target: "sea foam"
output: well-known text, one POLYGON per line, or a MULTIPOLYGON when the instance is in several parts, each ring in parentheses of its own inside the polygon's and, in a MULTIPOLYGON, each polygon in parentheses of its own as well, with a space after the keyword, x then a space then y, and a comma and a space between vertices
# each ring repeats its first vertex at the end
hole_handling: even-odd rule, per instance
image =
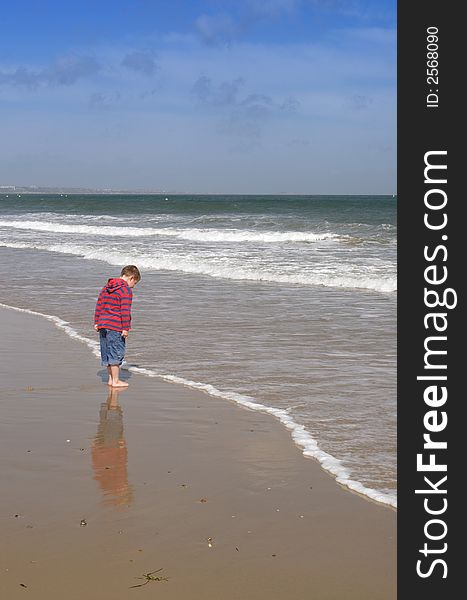
MULTIPOLYGON (((339 484, 372 500, 397 508, 397 499, 394 495, 370 488, 351 478, 350 472, 339 459, 320 449, 318 443, 306 429, 305 427, 294 420, 286 409, 276 408, 259 403, 252 397, 232 392, 223 391, 209 384, 192 381, 175 375, 159 373, 151 369, 127 365, 126 367, 129 371, 150 377, 157 378, 199 390, 213 396, 228 400, 248 409, 258 411, 269 414, 279 420, 290 432, 293 440, 297 446, 301 448, 304 456, 316 459, 321 465, 324 470, 333 475, 339 484)), ((99 345, 96 341, 81 335, 66 321, 56 316, 0 303, 0 307, 42 317, 52 322, 70 337, 88 346, 96 357, 100 357, 99 345)))
POLYGON ((133 252, 113 252, 103 248, 95 248, 64 243, 52 244, 40 244, 33 242, 1 242, 0 247, 5 247, 23 249, 34 249, 74 255, 89 260, 100 260, 112 265, 135 264, 144 269, 151 271, 166 270, 233 280, 329 287, 367 290, 382 293, 391 293, 397 291, 397 282, 396 277, 391 275, 377 276, 362 272, 348 274, 344 272, 333 274, 323 272, 299 271, 284 272, 278 269, 274 271, 266 269, 253 263, 245 267, 237 264, 233 260, 225 261, 203 258, 197 255, 182 255, 155 252, 140 254, 133 252))
POLYGON ((321 233, 290 231, 286 232, 241 230, 235 229, 222 229, 178 228, 163 228, 131 227, 97 226, 77 224, 72 225, 50 221, 32 221, 0 220, 0 226, 24 230, 81 235, 112 237, 146 237, 163 236, 201 242, 255 242, 262 243, 313 242, 331 239, 347 238, 349 236, 342 236, 332 233, 321 233))

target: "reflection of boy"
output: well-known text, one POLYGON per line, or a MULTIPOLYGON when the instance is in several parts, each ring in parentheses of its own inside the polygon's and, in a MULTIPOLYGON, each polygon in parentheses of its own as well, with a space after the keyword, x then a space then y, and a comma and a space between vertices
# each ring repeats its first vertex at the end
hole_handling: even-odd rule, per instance
POLYGON ((107 367, 109 377, 108 384, 113 387, 128 387, 127 383, 119 380, 120 366, 125 355, 126 342, 131 326, 131 308, 133 295, 132 288, 140 281, 141 276, 137 267, 133 265, 123 267, 120 278, 110 278, 100 293, 96 305, 94 323, 95 330, 99 331, 102 365, 107 367))
POLYGON ((104 495, 104 499, 106 503, 117 505, 129 504, 132 500, 132 490, 128 483, 127 464, 127 451, 123 431, 123 413, 116 396, 120 392, 111 388, 107 402, 101 405, 98 430, 92 448, 92 459, 94 471, 94 479, 99 483, 104 495))

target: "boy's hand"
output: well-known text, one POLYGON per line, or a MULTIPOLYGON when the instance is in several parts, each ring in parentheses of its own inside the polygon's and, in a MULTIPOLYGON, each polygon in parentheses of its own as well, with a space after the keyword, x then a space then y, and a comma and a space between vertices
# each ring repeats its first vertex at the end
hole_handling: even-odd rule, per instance
POLYGON ((97 324, 95 324, 94 327, 95 331, 99 331, 99 328, 97 324))
POLYGON ((121 335, 123 336, 121 337, 127 338, 129 334, 130 333, 126 330, 123 330, 121 335))

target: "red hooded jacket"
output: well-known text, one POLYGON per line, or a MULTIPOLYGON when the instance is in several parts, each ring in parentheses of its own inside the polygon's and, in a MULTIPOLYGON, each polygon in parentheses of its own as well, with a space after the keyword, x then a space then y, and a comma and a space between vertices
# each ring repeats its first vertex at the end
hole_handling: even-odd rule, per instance
POLYGON ((120 278, 110 278, 107 284, 102 289, 97 300, 95 312, 95 323, 99 329, 104 328, 116 331, 131 330, 131 308, 133 295, 132 290, 124 279, 120 278))

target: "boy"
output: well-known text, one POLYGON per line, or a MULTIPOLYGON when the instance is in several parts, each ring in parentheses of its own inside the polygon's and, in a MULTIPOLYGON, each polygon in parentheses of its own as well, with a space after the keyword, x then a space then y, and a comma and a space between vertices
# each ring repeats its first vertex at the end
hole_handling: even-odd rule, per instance
POLYGON ((120 278, 110 278, 99 294, 95 310, 94 329, 99 332, 102 363, 102 367, 106 365, 109 377, 107 385, 118 388, 128 387, 128 383, 120 380, 120 369, 125 353, 125 346, 131 325, 131 307, 133 294, 131 289, 141 280, 141 275, 137 267, 133 265, 123 267, 120 278))

